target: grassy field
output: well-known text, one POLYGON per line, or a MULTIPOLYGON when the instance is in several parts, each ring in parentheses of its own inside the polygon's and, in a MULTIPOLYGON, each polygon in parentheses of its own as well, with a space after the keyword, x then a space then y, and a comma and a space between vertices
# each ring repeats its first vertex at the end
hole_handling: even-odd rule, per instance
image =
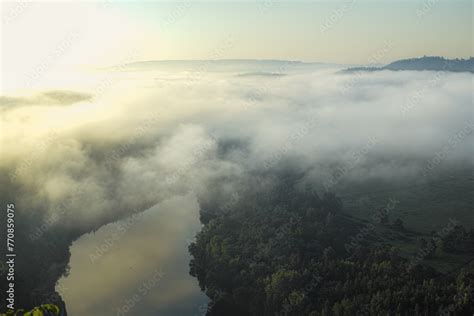
MULTIPOLYGON (((427 240, 431 238, 431 232, 439 232, 448 227, 450 219, 456 220, 467 229, 474 228, 474 179, 472 171, 462 171, 449 176, 441 176, 425 183, 389 184, 372 183, 359 186, 357 190, 344 190, 338 193, 343 201, 345 210, 348 215, 361 222, 367 224, 371 223, 375 225, 375 232, 378 237, 378 242, 390 244, 400 249, 402 255, 412 259, 420 249, 419 239, 423 238, 427 240), (406 229, 402 230, 391 228, 390 224, 382 225, 376 223, 373 216, 379 210, 385 207, 391 199, 398 201, 395 207, 388 212, 389 223, 401 218, 406 229)), ((439 248, 431 259, 424 259, 421 263, 431 266, 442 272, 448 272, 474 259, 474 253, 444 253, 439 248)))

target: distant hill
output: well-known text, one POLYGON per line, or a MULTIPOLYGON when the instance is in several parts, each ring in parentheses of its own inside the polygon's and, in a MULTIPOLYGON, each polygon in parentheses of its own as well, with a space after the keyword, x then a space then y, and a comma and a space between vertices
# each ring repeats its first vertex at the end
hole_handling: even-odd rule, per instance
POLYGON ((294 73, 314 70, 335 68, 340 69, 349 66, 344 66, 337 64, 313 62, 306 62, 291 60, 267 60, 245 59, 215 59, 211 60, 157 60, 141 61, 112 66, 102 70, 121 71, 151 71, 196 72, 223 73, 230 72, 239 77, 270 77, 283 76, 289 72, 294 73))
POLYGON ((408 59, 396 61, 382 67, 359 67, 349 68, 343 71, 345 72, 368 71, 366 72, 375 71, 387 70, 398 71, 406 70, 411 71, 436 71, 459 72, 467 72, 474 73, 474 58, 472 57, 468 59, 446 59, 442 57, 431 57, 423 56, 425 57, 408 59))
POLYGON ((135 62, 123 65, 121 70, 167 70, 198 71, 230 71, 243 69, 250 71, 263 72, 275 69, 283 69, 306 66, 302 61, 276 60, 267 60, 223 59, 217 59, 215 60, 155 60, 135 62))

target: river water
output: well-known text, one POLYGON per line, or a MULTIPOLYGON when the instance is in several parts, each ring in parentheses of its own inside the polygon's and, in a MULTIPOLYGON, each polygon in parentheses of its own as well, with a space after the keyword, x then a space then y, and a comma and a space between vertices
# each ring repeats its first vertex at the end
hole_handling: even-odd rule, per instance
POLYGON ((57 287, 66 303, 68 314, 72 316, 147 315, 173 316, 188 315, 201 315, 207 300, 198 287, 197 280, 189 275, 189 255, 186 247, 200 227, 197 202, 192 195, 176 197, 163 202, 134 217, 104 226, 96 232, 86 234, 72 244, 71 250, 70 273, 59 281, 57 287))

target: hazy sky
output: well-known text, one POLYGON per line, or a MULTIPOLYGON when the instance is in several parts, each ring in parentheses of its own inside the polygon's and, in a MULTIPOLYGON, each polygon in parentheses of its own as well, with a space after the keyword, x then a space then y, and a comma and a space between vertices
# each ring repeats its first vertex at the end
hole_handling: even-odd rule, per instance
POLYGON ((232 2, 172 1, 167 2, 147 1, 122 2, 118 1, 99 2, 2 2, 2 37, 1 44, 3 80, 12 81, 17 73, 29 73, 30 77, 44 68, 60 69, 64 66, 115 64, 133 60, 243 58, 266 59, 284 59, 344 63, 368 63, 373 55, 380 55, 376 62, 384 63, 400 58, 424 55, 440 55, 448 57, 467 57, 472 55, 472 1, 449 0, 395 1, 307 1, 295 3, 264 0, 232 2), (387 44, 391 49, 385 51, 387 44))

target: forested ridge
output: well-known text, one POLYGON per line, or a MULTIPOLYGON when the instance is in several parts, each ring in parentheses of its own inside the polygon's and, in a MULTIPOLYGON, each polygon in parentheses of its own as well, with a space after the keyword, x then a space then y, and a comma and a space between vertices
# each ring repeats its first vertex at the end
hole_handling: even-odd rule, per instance
MULTIPOLYGON (((190 273, 198 279, 200 287, 210 299, 207 315, 436 315, 471 315, 474 311, 474 276, 472 265, 467 264, 447 275, 423 264, 423 260, 403 257, 398 249, 389 244, 379 243, 381 239, 377 230, 367 230, 364 224, 347 215, 341 202, 335 195, 327 193, 319 195, 309 190, 298 188, 286 188, 284 183, 264 190, 252 188, 238 194, 238 198, 221 207, 212 201, 203 201, 201 217, 204 227, 189 248, 191 254, 190 273)), ((473 251, 474 232, 457 225, 438 242, 448 251, 473 251)), ((393 224, 385 224, 393 230, 403 230, 403 224, 395 219, 393 224)), ((380 222, 386 221, 381 209, 380 222)))

